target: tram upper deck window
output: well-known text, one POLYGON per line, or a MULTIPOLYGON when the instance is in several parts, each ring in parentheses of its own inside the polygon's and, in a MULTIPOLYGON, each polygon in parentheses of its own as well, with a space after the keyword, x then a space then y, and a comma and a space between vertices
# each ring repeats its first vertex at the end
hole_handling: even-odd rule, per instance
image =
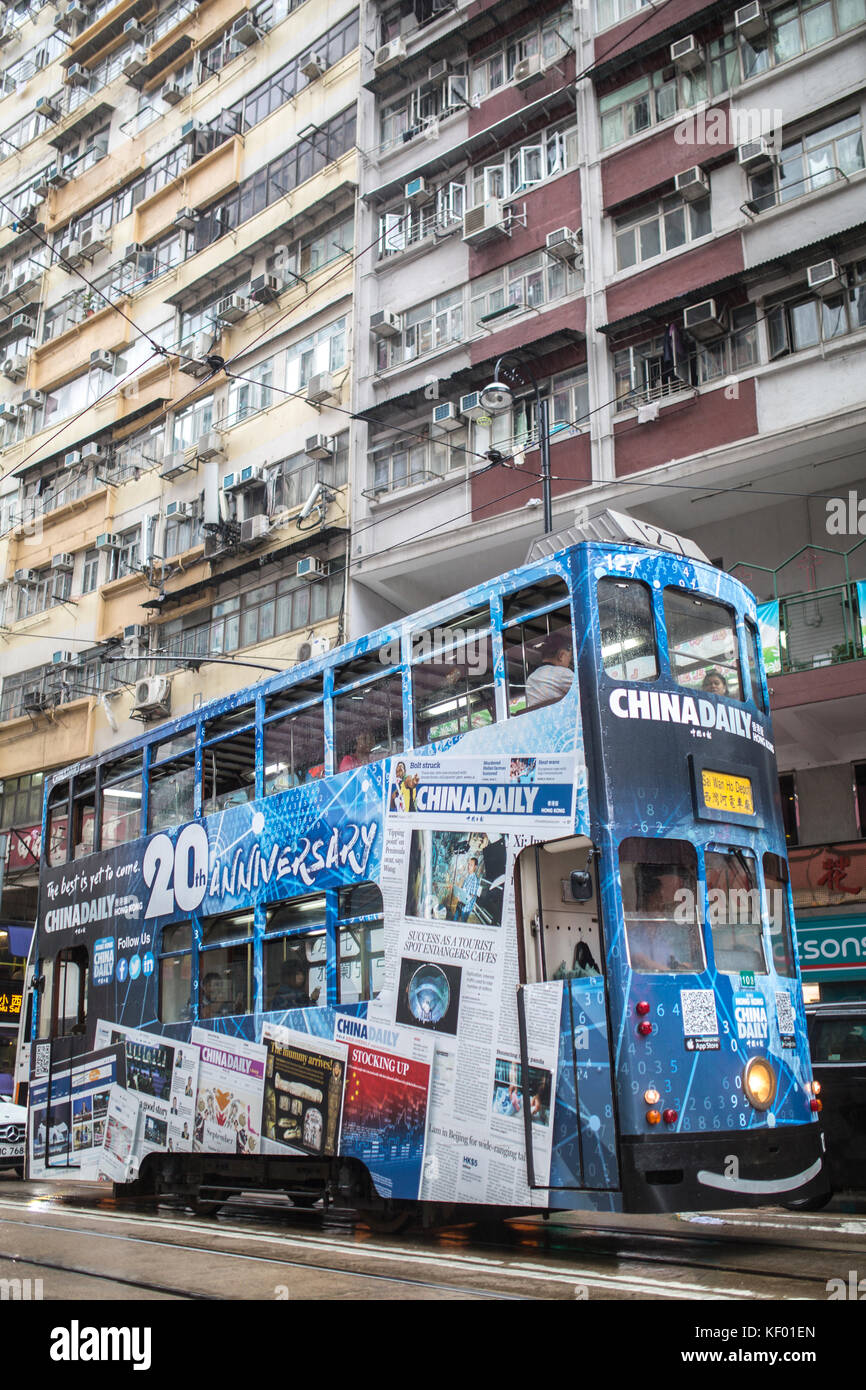
POLYGON ((83 858, 93 852, 96 820, 96 773, 94 768, 75 777, 73 783, 73 823, 72 838, 74 859, 83 858))
POLYGON ((195 800, 195 728, 190 729, 161 742, 153 748, 148 781, 148 831, 153 832, 182 824, 193 819, 195 800))
POLYGON ((202 801, 205 814, 221 811, 231 806, 245 804, 255 796, 255 705, 249 704, 207 722, 204 732, 202 801))
POLYGON ((66 863, 68 855, 68 837, 70 785, 67 780, 54 786, 49 793, 47 819, 47 862, 51 867, 66 863))
POLYGON ((102 805, 101 848, 105 849, 137 839, 141 832, 142 776, 142 755, 140 751, 128 757, 106 765, 102 773, 102 805))
POLYGON ((752 698, 755 704, 766 713, 768 708, 761 675, 759 653, 760 649, 757 630, 750 620, 746 619, 745 623, 746 635, 746 648, 752 698))
POLYGON ((708 915, 717 970, 727 973, 746 971, 767 974, 767 967, 763 945, 760 895, 758 888, 756 862, 752 855, 738 849, 727 851, 707 851, 705 856, 707 885, 708 915))
POLYGON ((771 950, 776 971, 785 977, 796 977, 796 968, 793 949, 787 890, 788 870, 785 860, 780 856, 767 852, 762 860, 765 884, 767 917, 769 924, 771 950))
POLYGON ((264 786, 265 796, 280 792, 323 775, 325 762, 324 707, 322 700, 322 681, 320 676, 316 681, 286 688, 266 701, 264 732, 264 786), (318 700, 315 704, 304 703, 311 699, 318 700))
POLYGON ((613 577, 599 579, 597 590, 602 663, 603 669, 611 679, 633 681, 654 680, 659 674, 650 589, 641 582, 613 577))
POLYGON ((334 695, 335 765, 337 772, 344 772, 403 751, 402 677, 398 670, 376 677, 383 670, 378 650, 347 664, 335 673, 335 684, 343 688, 334 695))
POLYGON ((415 746, 438 742, 496 722, 495 689, 489 609, 486 605, 449 618, 443 625, 414 631, 411 637, 415 746))
POLYGON ((162 929, 159 962, 159 986, 158 1013, 161 1022, 174 1022, 192 1019, 192 929, 190 923, 176 923, 162 929))
POLYGON ((381 892, 376 884, 368 882, 339 890, 338 905, 338 1002, 349 1003, 372 1000, 380 992, 384 979, 384 944, 383 901, 381 892))
POLYGON ((569 591, 565 582, 559 576, 550 576, 503 599, 503 638, 508 696, 509 717, 558 702, 571 690, 574 679, 573 634, 569 591))
POLYGON ((687 590, 669 587, 664 592, 664 608, 672 677, 681 685, 695 691, 717 696, 725 695, 738 700, 742 700, 742 686, 734 612, 720 603, 687 590))
POLYGON ((620 844, 620 878, 629 961, 633 970, 648 973, 700 973, 704 967, 703 943, 697 916, 697 853, 688 841, 630 837, 620 844))
POLYGON ((264 1009, 269 1011, 311 1007, 325 1002, 326 982, 326 899, 324 894, 315 894, 277 904, 268 909, 265 939, 263 945, 264 977, 264 1009))
POLYGON ((220 1016, 245 1014, 251 1012, 253 993, 252 943, 254 916, 250 910, 201 920, 202 947, 199 957, 199 1017, 203 1019, 220 1016))

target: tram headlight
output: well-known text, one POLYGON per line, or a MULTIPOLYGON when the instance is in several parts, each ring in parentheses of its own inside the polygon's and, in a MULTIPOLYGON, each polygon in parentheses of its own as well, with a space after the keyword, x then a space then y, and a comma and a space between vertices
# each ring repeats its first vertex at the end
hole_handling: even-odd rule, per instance
POLYGON ((660 1101, 660 1094, 657 1089, 650 1087, 644 1093, 644 1100, 647 1105, 654 1106, 660 1101))
POLYGON ((810 1084, 811 1091, 814 1096, 818 1096, 821 1092, 821 1082, 813 1080, 810 1084))
POLYGON ((748 1101, 758 1110, 768 1110, 775 1097, 777 1085, 775 1070, 766 1058, 757 1057, 750 1060, 745 1069, 743 1080, 743 1088, 748 1101))

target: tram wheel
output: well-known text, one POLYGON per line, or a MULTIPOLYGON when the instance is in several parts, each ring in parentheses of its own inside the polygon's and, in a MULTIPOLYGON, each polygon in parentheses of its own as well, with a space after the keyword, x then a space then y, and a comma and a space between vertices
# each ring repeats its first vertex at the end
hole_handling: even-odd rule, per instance
POLYGON ((829 1202, 833 1195, 832 1190, 814 1196, 782 1203, 784 1209, 794 1212, 809 1212, 822 1210, 829 1202))

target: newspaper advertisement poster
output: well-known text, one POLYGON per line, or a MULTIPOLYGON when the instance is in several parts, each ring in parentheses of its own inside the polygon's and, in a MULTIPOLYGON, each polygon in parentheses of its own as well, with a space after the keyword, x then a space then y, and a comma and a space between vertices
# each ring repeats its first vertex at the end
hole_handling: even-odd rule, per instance
POLYGON ((66 1063, 56 1067, 50 1075, 50 1101, 49 1101, 49 1074, 33 1079, 29 1095, 28 1137, 29 1151, 28 1173, 32 1179, 47 1175, 51 1169, 68 1167, 70 1162, 71 1122, 70 1092, 71 1088, 70 1064, 66 1063))
POLYGON ((412 825, 466 830, 481 825, 488 831, 512 830, 535 831, 547 835, 567 832, 573 826, 575 798, 575 758, 573 753, 528 756, 508 754, 457 758, 446 755, 398 758, 391 769, 387 804, 389 817, 404 817, 412 825))
POLYGON ((360 1159, 368 1169, 378 1192, 385 1197, 416 1200, 419 1196, 423 1172, 429 1091, 434 1051, 434 1037, 403 1028, 381 1026, 364 1019, 338 1014, 335 1023, 335 1036, 346 1041, 349 1049, 339 1153, 360 1159))
POLYGON ((120 1046, 100 1050, 77 1059, 71 1067, 72 1155, 82 1180, 95 1180, 98 1176, 99 1158, 103 1147, 111 1086, 124 1084, 124 1048, 120 1046))
POLYGON ((194 1117, 194 1097, 198 1060, 197 1048, 147 1032, 100 1020, 96 1030, 96 1044, 123 1042, 125 1050, 126 1089, 137 1095, 141 1103, 142 1121, 138 1137, 141 1148, 140 1159, 152 1152, 191 1152, 194 1117))
POLYGON ((99 1152, 102 1146, 107 1110, 107 1093, 113 1083, 124 1084, 123 1049, 109 1047, 55 1065, 50 1075, 50 1106, 48 1097, 49 1076, 47 1071, 33 1078, 29 1099, 30 1114, 28 1124, 28 1171, 31 1179, 52 1175, 58 1171, 76 1170, 74 1175, 84 1180, 95 1179, 99 1152))
POLYGON ((268 1046, 264 1092, 263 1151, 273 1153, 298 1152, 318 1156, 333 1156, 337 1154, 348 1051, 344 1044, 294 1031, 278 1025, 265 1023, 263 1027, 263 1042, 268 1046))
POLYGON ((117 1085, 110 1088, 102 1150, 99 1156, 98 1173, 101 1179, 118 1183, 131 1182, 136 1178, 140 1164, 138 1153, 138 1132, 140 1116, 140 1101, 136 1095, 117 1085))
POLYGON ((200 1052, 193 1145, 196 1151, 244 1154, 261 1153, 261 1131, 267 1046, 193 1027, 190 1041, 200 1052))

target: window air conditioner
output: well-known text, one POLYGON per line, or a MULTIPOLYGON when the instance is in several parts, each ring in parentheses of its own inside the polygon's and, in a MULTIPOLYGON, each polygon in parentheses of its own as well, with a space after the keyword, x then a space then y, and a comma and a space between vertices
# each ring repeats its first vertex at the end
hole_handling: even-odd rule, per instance
POLYGON ((58 189, 65 187, 69 180, 69 176, 65 173, 60 165, 54 164, 48 168, 44 175, 45 181, 51 188, 58 189))
POLYGON ((205 376, 211 371, 205 359, 210 351, 211 339, 207 333, 199 333, 181 342, 177 353, 181 359, 179 369, 182 373, 197 377, 205 376))
POLYGON ((65 85, 73 87, 80 87, 84 88, 90 86, 91 76, 90 71, 81 64, 73 63, 68 68, 63 79, 65 85))
POLYGON ((221 458, 223 454, 222 434, 216 430, 209 430, 200 435, 195 446, 195 454, 198 459, 204 461, 214 458, 221 458))
POLYGON ((261 34, 254 22, 252 13, 247 11, 236 19, 231 28, 231 37, 245 48, 251 46, 261 38, 261 34))
POLYGON ((20 355, 15 355, 7 358, 3 361, 2 368, 2 374, 8 379, 16 382, 25 379, 27 368, 27 357, 20 355))
POLYGON ((14 572, 14 582, 19 585, 26 585, 39 583, 39 572, 32 569, 19 569, 14 572))
POLYGON ((306 387, 306 398, 309 403, 318 404, 336 398, 339 394, 332 373, 318 373, 311 377, 306 387))
POLYGON ((185 94, 183 89, 176 83, 169 80, 162 88, 159 94, 162 101, 169 105, 175 105, 181 102, 185 94))
POLYGON ((74 567, 74 555, 70 552, 60 552, 52 557, 51 562, 51 569, 66 572, 71 571, 74 567))
POLYGON ((259 304, 266 304, 278 299, 284 287, 276 275, 270 274, 261 274, 251 279, 249 294, 250 298, 259 304))
POLYGON ((389 310, 381 310, 372 314, 370 318, 370 329, 373 335, 378 338, 387 338, 397 336, 402 332, 402 315, 389 310))
POLYGON ((428 68, 427 79, 428 83, 435 83, 440 81, 450 75, 452 70, 450 62, 446 59, 440 59, 431 63, 428 68))
POLYGON ((199 219, 199 213, 195 208, 184 207, 172 219, 173 225, 179 229, 189 231, 194 229, 199 219))
POLYGON ((737 158, 741 167, 748 172, 755 172, 768 166, 773 162, 773 149, 766 137, 760 137, 738 147, 737 158))
POLYGON ((461 427, 462 421, 453 402, 443 402, 433 407, 432 415, 432 424, 438 428, 450 431, 461 427))
POLYGON ((488 416, 490 414, 481 403, 480 392, 475 391, 460 397, 459 413, 463 418, 473 420, 488 416))
POLYGON ((768 25, 760 4, 757 0, 736 10, 734 16, 734 25, 736 32, 749 39, 766 33, 768 25))
POLYGON ((693 35, 689 35, 672 43, 670 49, 670 58, 680 71, 691 71, 703 64, 704 60, 703 50, 693 35))
POLYGON ((184 450, 169 452, 164 458, 160 471, 160 478, 167 480, 172 480, 190 470, 191 465, 187 462, 184 450))
POLYGON ((52 122, 56 122, 60 116, 60 111, 55 100, 44 96, 37 98, 35 104, 35 110, 36 114, 42 116, 52 122))
POLYGON ((52 653, 52 665, 67 665, 74 664, 76 660, 76 654, 68 649, 62 649, 52 653))
POLYGON ((215 316, 219 322, 231 324, 238 322, 251 313, 252 305, 249 300, 238 294, 232 294, 219 301, 216 307, 215 316))
POLYGON ((521 90, 529 87, 545 75, 545 70, 542 54, 535 54, 518 61, 514 67, 513 78, 514 84, 521 90))
POLYGON ((381 75, 395 68, 406 58, 407 50, 405 37, 400 36, 383 45, 376 51, 374 59, 374 71, 377 76, 381 75))
POLYGON ((82 463, 100 463, 103 459, 104 455, 102 446, 94 441, 88 441, 82 445, 80 451, 82 463))
POLYGON ((241 546, 252 546, 265 540, 269 532, 269 517, 265 514, 256 514, 243 520, 240 524, 240 534, 239 541, 241 546))
POLYGON ((31 336, 35 333, 36 327, 36 321, 34 317, 28 313, 23 312, 14 315, 11 322, 11 327, 12 333, 16 336, 31 336))
POLYGON ((815 291, 821 296, 832 296, 844 289, 845 285, 844 271, 836 260, 831 258, 807 268, 807 281, 809 289, 815 291))
POLYGON ((108 228, 104 224, 96 222, 82 232, 80 240, 82 254, 88 259, 92 259, 108 245, 110 233, 108 228))
POLYGON ((406 183, 404 193, 406 201, 414 206, 426 204, 434 197, 434 191, 429 186, 425 178, 421 176, 417 176, 406 183))
POLYGON ((319 434, 307 438, 305 444, 305 452, 307 456, 319 460, 332 460, 335 452, 335 442, 333 438, 319 434))
POLYGON ((463 241, 472 246, 479 246, 507 234, 504 224, 503 204, 501 200, 490 199, 467 211, 463 218, 463 241))
POLYGON ((121 70, 123 74, 128 80, 132 81, 147 67, 147 52, 142 46, 135 46, 124 60, 121 70))
POLYGON ((583 253, 582 232, 571 229, 567 227, 563 227, 547 234, 545 248, 548 254, 566 263, 573 264, 583 253))
POLYGON ((325 56, 319 53, 312 52, 302 58, 300 70, 305 77, 311 82, 317 79, 323 75, 327 69, 327 64, 325 56))
POLYGON ((45 394, 40 390, 28 390, 23 393, 21 404, 33 410, 41 408, 45 402, 45 394))
POLYGON ((114 534, 110 533, 103 533, 98 535, 94 544, 97 550, 114 551, 120 548, 118 537, 114 534))
POLYGON ((693 166, 675 175, 675 191, 680 194, 686 201, 695 201, 710 194, 709 183, 700 166, 693 166))
POLYGON ((17 422, 19 418, 19 408, 17 404, 6 402, 0 402, 0 420, 9 423, 17 422))
POLYGON ((58 257, 61 263, 66 262, 65 268, 76 268, 82 264, 85 259, 82 253, 80 240, 75 238, 59 245, 56 249, 58 257))
POLYGON ((166 504, 165 512, 166 520, 189 520, 193 519, 194 511, 192 504, 184 501, 171 501, 166 504))
POLYGON ((724 336, 726 332, 726 327, 724 310, 718 309, 715 299, 708 299, 685 309, 683 317, 683 329, 692 337, 700 341, 709 341, 724 336))
POLYGON ((113 371, 115 364, 115 354, 109 351, 102 349, 98 349, 91 352, 89 361, 91 370, 96 370, 113 371))
POLYGON ((304 556, 297 561, 296 571, 297 577, 312 580, 325 576, 327 572, 327 567, 318 556, 304 556))
POLYGON ((138 43, 142 43, 145 37, 145 30, 139 23, 137 19, 133 18, 124 23, 122 32, 123 36, 126 40, 132 40, 138 43))
POLYGON ((76 449, 67 452, 64 458, 64 468, 72 468, 80 466, 82 462, 82 456, 81 451, 76 449))

